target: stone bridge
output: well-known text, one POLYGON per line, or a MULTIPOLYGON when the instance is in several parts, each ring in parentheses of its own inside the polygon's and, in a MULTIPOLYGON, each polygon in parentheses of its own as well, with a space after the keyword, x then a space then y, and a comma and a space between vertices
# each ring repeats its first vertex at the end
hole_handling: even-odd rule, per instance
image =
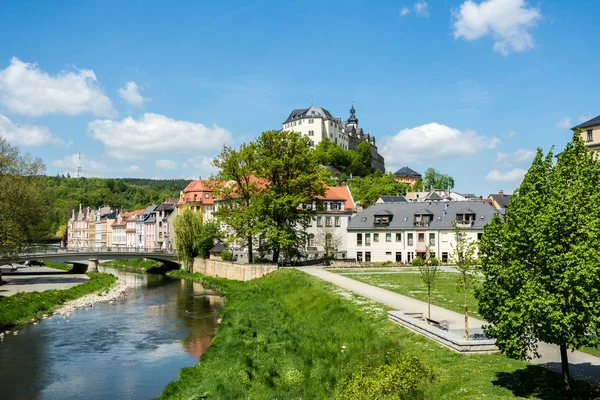
POLYGON ((100 249, 92 248, 70 249, 48 248, 50 249, 35 250, 24 252, 10 257, 0 258, 0 264, 22 263, 28 260, 44 260, 74 265, 79 270, 91 272, 96 272, 100 263, 121 259, 140 258, 144 258, 162 262, 166 266, 172 268, 178 268, 178 261, 176 252, 166 252, 152 249, 134 248, 111 249, 109 248, 100 249))

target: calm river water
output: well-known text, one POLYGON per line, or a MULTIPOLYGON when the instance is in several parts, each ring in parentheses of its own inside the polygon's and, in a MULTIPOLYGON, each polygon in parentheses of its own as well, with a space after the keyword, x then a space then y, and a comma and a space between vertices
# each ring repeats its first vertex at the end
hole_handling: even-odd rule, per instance
POLYGON ((90 309, 82 309, 65 318, 56 316, 21 330, 18 335, 7 335, 0 344, 0 399, 149 399, 159 395, 166 384, 176 379, 181 368, 197 364, 200 357, 209 346, 211 337, 216 333, 218 313, 223 304, 223 298, 213 294, 198 283, 186 280, 171 279, 160 275, 136 274, 100 266, 101 271, 110 272, 134 286, 127 296, 110 304, 98 304, 90 309))

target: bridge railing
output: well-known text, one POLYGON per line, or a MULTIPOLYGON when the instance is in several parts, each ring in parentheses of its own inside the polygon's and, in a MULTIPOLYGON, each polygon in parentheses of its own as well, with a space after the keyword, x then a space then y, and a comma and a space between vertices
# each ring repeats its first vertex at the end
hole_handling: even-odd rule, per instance
POLYGON ((170 251, 158 248, 134 247, 117 246, 109 247, 70 247, 64 248, 54 247, 36 247, 38 246, 22 249, 20 253, 21 256, 33 255, 46 255, 86 253, 105 253, 109 252, 145 254, 160 254, 173 255, 177 254, 176 251, 170 251))

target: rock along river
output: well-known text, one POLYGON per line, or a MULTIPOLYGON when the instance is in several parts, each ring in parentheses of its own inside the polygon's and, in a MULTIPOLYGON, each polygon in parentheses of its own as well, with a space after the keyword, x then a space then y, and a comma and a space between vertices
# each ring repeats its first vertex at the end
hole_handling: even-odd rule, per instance
POLYGON ((66 317, 55 315, 34 325, 27 326, 16 334, 6 335, 0 345, 0 399, 149 399, 160 395, 165 385, 176 379, 181 368, 195 365, 210 343, 211 338, 217 331, 218 312, 224 304, 224 299, 200 284, 187 280, 173 279, 160 275, 138 274, 100 266, 100 271, 112 273, 132 286, 126 297, 107 303, 96 304, 91 308, 78 310, 66 317))

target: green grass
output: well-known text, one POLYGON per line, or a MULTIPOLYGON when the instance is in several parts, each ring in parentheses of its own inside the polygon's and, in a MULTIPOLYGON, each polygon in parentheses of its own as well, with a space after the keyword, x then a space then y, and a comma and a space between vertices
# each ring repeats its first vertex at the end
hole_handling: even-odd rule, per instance
POLYGON ((584 352, 591 355, 598 357, 600 357, 600 346, 598 347, 586 347, 581 349, 580 351, 584 352))
POLYGON ((109 289, 116 281, 116 277, 112 275, 103 273, 89 273, 90 280, 77 286, 64 290, 49 290, 42 292, 24 292, 15 294, 9 297, 0 297, 0 330, 29 323, 42 317, 42 315, 51 312, 66 302, 83 296, 87 294, 109 289))
POLYGON ((384 268, 372 268, 347 268, 343 269, 335 268, 324 268, 329 272, 341 274, 350 273, 357 273, 366 272, 364 273, 373 272, 399 272, 403 273, 418 272, 418 268, 414 267, 406 267, 384 268))
POLYGON ((68 272, 72 270, 72 265, 60 263, 49 261, 44 260, 43 262, 44 266, 51 268, 57 269, 68 272))
MULTIPOLYGON (((414 376, 414 370, 423 379, 416 381, 417 389, 405 398, 446 399, 499 399, 520 397, 529 398, 562 399, 560 377, 544 368, 509 359, 502 355, 461 355, 387 320, 386 310, 379 304, 342 290, 295 270, 279 270, 260 279, 245 283, 229 281, 176 271, 169 275, 177 277, 192 277, 224 292, 227 306, 222 310, 222 325, 197 366, 182 369, 177 381, 167 385, 160 399, 325 399, 344 398, 339 391, 346 390, 354 394, 345 398, 401 398, 397 396, 384 397, 372 395, 366 387, 369 383, 385 381, 386 376, 414 376), (398 374, 403 364, 389 360, 403 360, 409 367, 398 374), (433 372, 433 380, 427 380, 428 372, 433 372)), ((600 390, 578 382, 573 384, 581 398, 600 398, 600 390)))
POLYGON ((127 270, 135 272, 148 272, 153 269, 157 269, 162 267, 162 263, 152 260, 148 260, 140 258, 136 258, 134 259, 129 259, 117 260, 102 264, 105 265, 115 267, 120 269, 127 270))
MULTIPOLYGON (((376 286, 407 296, 423 301, 427 301, 427 291, 419 273, 405 273, 405 274, 347 275, 347 277, 376 286)), ((439 272, 431 294, 431 303, 438 306, 460 313, 464 313, 463 300, 463 294, 457 290, 457 285, 456 280, 459 274, 451 273, 439 272)), ((474 295, 474 291, 471 289, 468 298, 469 315, 476 318, 482 318, 478 312, 477 301, 474 295)), ((434 314, 431 318, 435 319, 434 314)))

